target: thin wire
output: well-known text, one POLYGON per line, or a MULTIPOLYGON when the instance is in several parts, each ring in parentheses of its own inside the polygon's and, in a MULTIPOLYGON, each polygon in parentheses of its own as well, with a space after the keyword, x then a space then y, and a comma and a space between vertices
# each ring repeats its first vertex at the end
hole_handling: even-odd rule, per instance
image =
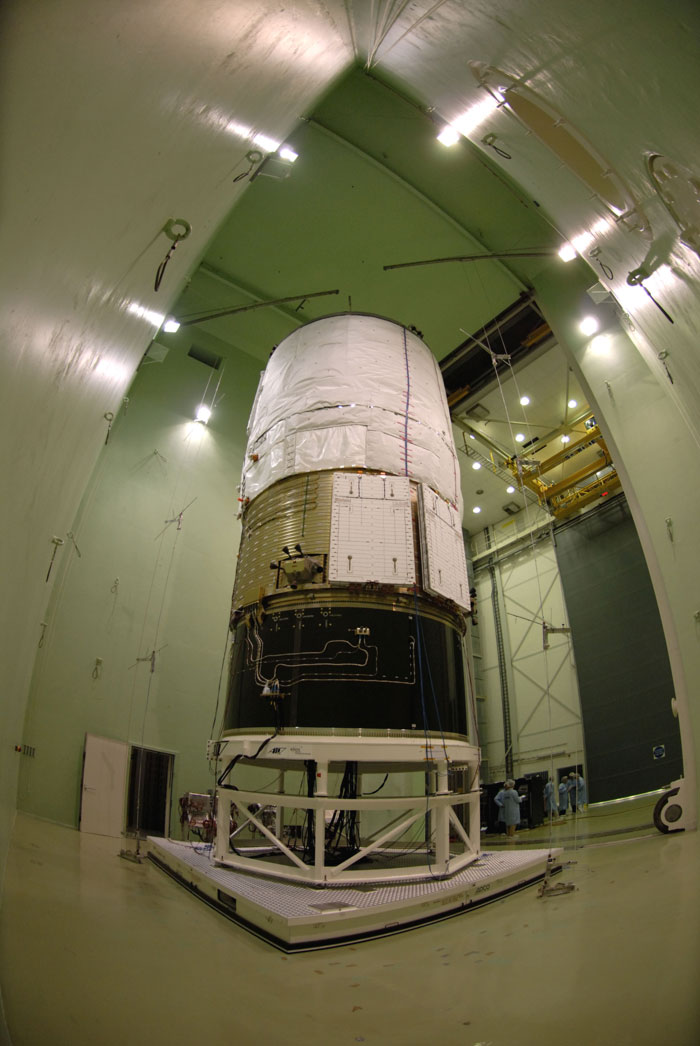
POLYGON ((424 650, 429 683, 433 700, 433 704, 435 709, 438 727, 441 737, 443 749, 446 761, 449 761, 444 733, 442 728, 441 719, 431 672, 429 654, 422 626, 421 624, 419 628, 420 636, 424 650))
POLYGON ((400 0, 397 11, 394 15, 393 11, 395 4, 391 0, 387 0, 384 11, 384 15, 381 21, 381 30, 378 22, 376 31, 373 41, 373 45, 367 58, 366 68, 370 70, 378 51, 386 37, 397 22, 411 1, 412 0, 400 0))
POLYGON ((448 0, 438 0, 434 4, 399 36, 384 53, 382 58, 386 59, 387 55, 408 35, 416 30, 420 25, 440 8, 448 0))
POLYGON ((404 475, 408 477, 408 435, 409 413, 411 387, 409 358, 407 340, 407 333, 405 328, 403 328, 403 340, 406 380, 405 408, 404 427, 404 475))
MULTIPOLYGON (((139 749, 139 774, 137 783, 136 806, 136 824, 137 854, 140 844, 140 820, 143 779, 144 749, 145 733, 154 674, 154 663, 152 659, 148 679, 141 722, 139 749)), ((151 649, 155 652, 158 646, 158 639, 180 531, 176 527, 171 548, 167 571, 163 585, 160 606, 151 649)), ((157 574, 163 544, 168 528, 162 532, 146 603, 139 645, 142 648, 148 617, 148 612, 157 574)), ((177 487, 191 456, 191 443, 187 448, 176 476, 171 505, 176 504, 177 487)), ((138 672, 135 672, 130 695, 127 743, 131 735, 138 672)), ((201 440, 200 438, 193 464, 195 465, 201 449, 201 440)))
POLYGON ((224 648, 221 664, 217 690, 217 695, 213 719, 210 731, 210 737, 213 738, 220 704, 221 687, 229 644, 231 637, 231 632, 229 627, 227 626, 226 638, 224 648))
MULTIPOLYGON (((552 727, 552 706, 551 683, 549 665, 548 648, 543 648, 547 703, 548 725, 548 730, 550 738, 550 751, 553 747, 551 743, 552 727)), ((529 543, 535 570, 540 608, 544 624, 546 619, 538 561, 535 551, 536 544, 533 533, 529 534, 529 543)), ((519 402, 521 397, 516 375, 510 363, 508 362, 519 402)), ((578 806, 574 821, 574 849, 577 849, 578 806)), ((549 829, 550 833, 549 848, 551 852, 553 841, 553 822, 550 818, 549 829)), ((554 778, 554 764, 553 755, 550 755, 550 778, 554 778)), ((530 523, 529 512, 530 507, 526 500, 526 520, 528 527, 530 523)), ((527 414, 525 406, 521 404, 524 424, 527 424, 527 414)), ((575 755, 583 754, 581 748, 577 745, 575 755)), ((505 400, 499 379, 499 385, 505 408, 505 400)), ((497 329, 503 343, 503 339, 500 328, 497 329)), ((521 486, 525 485, 520 472, 521 486)), ((582 721, 580 717, 580 730, 582 730, 582 721)))
MULTIPOLYGON (((550 779, 554 779, 554 767, 552 737, 552 707, 548 656, 547 648, 543 649, 548 723, 548 732, 550 740, 550 779)), ((488 332, 485 332, 485 340, 491 354, 495 377, 497 382, 512 442, 515 443, 513 428, 495 355, 490 343, 488 332)), ((529 542, 537 587, 540 610, 544 613, 542 587, 534 534, 529 533, 529 542)), ((525 496, 522 469, 518 469, 518 483, 524 507, 526 524, 529 528, 531 522, 530 504, 525 496)), ((509 368, 519 401, 521 397, 516 375, 509 357, 504 362, 509 368)), ((496 320, 496 331, 501 343, 503 357, 508 355, 500 326, 496 320)), ((549 852, 553 847, 553 819, 549 818, 549 852)), ((477 269, 476 276, 481 282, 483 295, 488 301, 488 295, 481 275, 477 269)), ((527 427, 527 416, 525 405, 521 404, 524 422, 527 427)))
POLYGON ((355 60, 359 59, 359 54, 354 23, 354 18, 352 10, 352 0, 344 0, 344 5, 348 21, 353 52, 355 60))
POLYGON ((429 833, 431 827, 430 810, 430 771, 427 767, 432 755, 432 741, 429 737, 427 712, 425 702, 420 634, 419 611, 417 597, 417 589, 414 585, 414 603, 416 634, 416 641, 418 656, 419 690, 423 723, 423 729, 425 741, 425 749, 426 769, 424 773, 424 781, 426 804, 425 820, 426 850, 426 863, 431 878, 436 879, 440 878, 433 873, 430 859, 430 851, 431 837, 429 833))

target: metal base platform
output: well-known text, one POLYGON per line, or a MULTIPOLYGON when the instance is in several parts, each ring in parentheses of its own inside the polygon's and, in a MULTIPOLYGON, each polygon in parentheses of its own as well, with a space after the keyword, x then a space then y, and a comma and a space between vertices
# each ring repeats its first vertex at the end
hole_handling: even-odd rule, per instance
POLYGON ((348 885, 322 888, 276 880, 213 865, 209 845, 148 837, 148 858, 211 906, 267 942, 287 952, 315 950, 400 932, 428 922, 457 915, 542 880, 549 862, 550 874, 560 870, 561 849, 505 852, 482 852, 478 860, 448 878, 379 885, 348 885))

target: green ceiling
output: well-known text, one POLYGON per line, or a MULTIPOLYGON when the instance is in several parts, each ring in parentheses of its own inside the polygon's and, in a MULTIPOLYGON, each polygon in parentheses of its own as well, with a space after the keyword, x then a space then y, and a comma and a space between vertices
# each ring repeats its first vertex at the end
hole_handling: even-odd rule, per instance
POLYGON ((339 295, 309 300, 298 313, 295 305, 262 309, 183 328, 177 341, 205 344, 227 356, 230 346, 264 360, 273 346, 301 322, 348 309, 378 314, 420 329, 439 360, 515 299, 547 259, 526 259, 446 264, 385 272, 383 266, 403 261, 504 250, 554 247, 560 240, 540 207, 522 193, 466 139, 450 150, 435 140, 438 128, 429 113, 389 86, 356 67, 300 122, 287 140, 300 156, 285 179, 265 176, 265 168, 254 179, 208 247, 202 262, 173 311, 178 318, 292 295, 338 289, 339 295))

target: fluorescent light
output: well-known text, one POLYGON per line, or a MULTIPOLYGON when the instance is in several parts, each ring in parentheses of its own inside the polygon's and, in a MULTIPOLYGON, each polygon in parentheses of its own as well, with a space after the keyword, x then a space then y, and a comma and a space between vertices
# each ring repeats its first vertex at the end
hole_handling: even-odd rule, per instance
POLYGON ((259 146, 260 148, 269 153, 276 152, 280 147, 281 143, 278 141, 262 133, 259 133, 254 135, 252 140, 254 144, 259 146))
POLYGON ((521 433, 517 433, 515 436, 515 441, 518 443, 523 443, 525 439, 525 435, 521 433))
POLYGON ((459 132, 452 125, 447 125, 437 137, 437 140, 442 144, 448 147, 452 146, 458 142, 460 138, 459 132))
POLYGON ((511 485, 506 488, 506 493, 511 494, 515 493, 515 487, 511 485))
POLYGON ((489 96, 468 110, 462 115, 452 122, 451 126, 462 135, 466 137, 470 134, 486 120, 498 107, 500 103, 498 99, 491 96, 489 96))
POLYGON ((162 328, 164 332, 169 333, 173 333, 180 329, 180 324, 177 320, 172 317, 168 317, 165 322, 162 328))
POLYGON ((210 419, 212 413, 210 408, 204 404, 198 406, 194 420, 207 424, 210 419))
POLYGON ((475 514, 477 514, 481 512, 481 508, 479 506, 475 506, 474 508, 473 506, 472 512, 475 514))
POLYGON ((564 434, 561 438, 561 443, 566 444, 570 442, 570 436, 564 434))
POLYGON ((165 316, 162 314, 142 306, 135 302, 131 302, 128 307, 129 312, 141 318, 145 319, 157 328, 161 327, 165 320, 165 316))
POLYGON ((591 232, 585 231, 585 232, 573 238, 571 242, 572 245, 579 254, 582 254, 595 239, 591 232))
POLYGON ((581 333, 587 336, 595 334, 599 329, 599 322, 595 316, 586 316, 579 322, 579 329, 581 333))
POLYGON ((573 409, 577 407, 578 405, 577 401, 574 399, 570 399, 567 404, 568 408, 573 409))
POLYGON ((472 463, 472 467, 474 470, 478 470, 482 467, 480 463, 476 461, 472 463))
POLYGON ((576 257, 576 249, 569 243, 565 243, 558 252, 560 259, 565 262, 568 262, 572 260, 576 257))
POLYGON ((291 163, 295 162, 299 155, 290 148, 291 147, 286 146, 282 146, 279 151, 279 157, 291 163))
POLYGON ((525 395, 520 398, 520 405, 525 406, 529 405, 530 404, 530 400, 529 396, 525 395))

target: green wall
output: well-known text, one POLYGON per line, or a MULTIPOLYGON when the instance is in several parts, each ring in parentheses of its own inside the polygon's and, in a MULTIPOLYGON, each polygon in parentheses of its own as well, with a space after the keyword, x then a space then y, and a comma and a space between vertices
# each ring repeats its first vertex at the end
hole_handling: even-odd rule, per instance
POLYGON ((700 747, 700 645, 698 641, 697 595, 700 584, 700 493, 694 479, 698 468, 695 426, 700 404, 700 391, 686 375, 698 350, 679 320, 672 327, 651 304, 654 323, 664 322, 663 339, 650 329, 648 335, 642 328, 642 318, 649 325, 649 311, 633 321, 611 302, 595 307, 585 291, 591 282, 590 272, 580 267, 578 285, 565 268, 553 266, 536 278, 536 298, 583 386, 618 471, 644 554, 658 606, 669 656, 682 743, 685 789, 689 824, 695 825, 696 809, 690 809, 697 794, 696 756, 700 747), (577 327, 580 316, 594 312, 602 325, 600 334, 586 338, 577 327), (677 375, 674 383, 669 382, 657 353, 662 347, 670 354, 677 375))
POLYGON ((240 351, 226 361, 215 410, 208 427, 192 421, 209 379, 208 402, 221 374, 186 355, 192 338, 178 335, 163 362, 144 360, 103 449, 72 529, 80 555, 69 541, 58 551, 43 643, 37 653, 23 740, 35 749, 35 756, 22 756, 18 808, 69 825, 78 824, 83 747, 86 732, 175 752, 173 799, 188 790, 205 790, 212 785, 205 754, 213 717, 225 645, 239 534, 237 488, 245 445, 246 425, 261 369, 260 362, 240 351), (177 523, 165 524, 190 502, 178 531, 177 523), (157 650, 154 673, 144 657, 157 650), (97 657, 103 659, 99 678, 92 677, 97 657))

